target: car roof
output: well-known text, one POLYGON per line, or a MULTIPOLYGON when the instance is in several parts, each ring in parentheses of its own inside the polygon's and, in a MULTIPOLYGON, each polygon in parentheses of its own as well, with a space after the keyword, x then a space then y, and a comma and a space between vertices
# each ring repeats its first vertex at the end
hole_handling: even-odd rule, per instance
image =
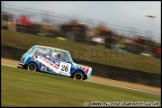
POLYGON ((69 52, 69 51, 62 49, 54 47, 45 46, 41 45, 34 45, 34 46, 42 48, 49 48, 55 50, 59 50, 65 52, 69 52))

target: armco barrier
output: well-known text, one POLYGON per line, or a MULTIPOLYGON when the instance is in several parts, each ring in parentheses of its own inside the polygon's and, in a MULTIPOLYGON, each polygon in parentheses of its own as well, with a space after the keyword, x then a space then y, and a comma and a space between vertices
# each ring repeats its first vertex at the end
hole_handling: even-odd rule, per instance
MULTIPOLYGON (((115 67, 101 64, 87 61, 81 60, 73 60, 77 63, 87 65, 92 67, 93 68, 93 72, 92 75, 107 78, 122 81, 124 81, 136 83, 152 86, 157 87, 161 87, 161 75, 159 74, 147 72, 136 70, 125 69, 123 68, 115 67)), ((5 46, 1 46, 1 56, 2 58, 6 58, 16 60, 20 60, 21 56, 27 51, 25 50, 12 47, 5 46)))

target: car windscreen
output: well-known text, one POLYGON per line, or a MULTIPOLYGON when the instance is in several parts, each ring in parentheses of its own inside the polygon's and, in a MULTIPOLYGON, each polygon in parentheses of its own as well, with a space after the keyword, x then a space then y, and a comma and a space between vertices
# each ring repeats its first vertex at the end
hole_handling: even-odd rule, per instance
POLYGON ((35 49, 36 48, 32 47, 26 52, 30 53, 34 51, 35 49))

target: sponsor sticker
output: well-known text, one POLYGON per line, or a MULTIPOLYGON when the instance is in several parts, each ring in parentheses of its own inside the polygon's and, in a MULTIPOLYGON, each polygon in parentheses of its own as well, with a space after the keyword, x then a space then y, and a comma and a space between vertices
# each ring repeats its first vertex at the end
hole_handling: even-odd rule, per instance
POLYGON ((44 70, 45 68, 46 67, 47 67, 53 71, 57 73, 58 73, 69 76, 72 74, 70 74, 71 64, 70 63, 62 62, 54 62, 54 63, 50 61, 43 57, 39 56, 37 56, 39 57, 35 59, 37 60, 45 66, 40 67, 44 70))

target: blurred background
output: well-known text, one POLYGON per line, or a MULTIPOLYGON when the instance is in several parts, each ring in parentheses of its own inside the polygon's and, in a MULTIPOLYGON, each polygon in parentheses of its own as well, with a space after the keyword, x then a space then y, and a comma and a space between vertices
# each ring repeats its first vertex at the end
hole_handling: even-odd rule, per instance
POLYGON ((22 54, 26 52, 31 46, 38 44, 55 47, 61 48, 70 51, 71 55, 75 62, 89 66, 93 67, 93 75, 118 80, 131 82, 149 85, 159 87, 161 86, 160 82, 161 68, 160 61, 161 63, 161 33, 160 26, 161 28, 160 2, 79 2, 24 2, 26 1, 18 2, 10 2, 2 1, 1 19, 2 43, 1 41, 2 54, 1 52, 2 58, 14 59, 15 60, 20 60, 22 54))
MULTIPOLYGON (((116 25, 112 25, 116 22, 107 21, 113 23, 108 25, 105 20, 101 21, 97 21, 93 19, 83 18, 78 16, 83 13, 79 11, 74 14, 67 15, 62 15, 55 10, 57 2, 52 2, 53 7, 53 11, 50 10, 51 3, 45 2, 45 5, 50 5, 44 9, 36 8, 42 5, 39 1, 37 6, 29 6, 24 4, 28 2, 2 2, 2 11, 1 15, 2 19, 1 28, 3 29, 20 32, 27 33, 39 36, 49 37, 69 41, 73 41, 93 45, 102 45, 109 49, 120 51, 125 51, 146 56, 152 56, 157 58, 161 58, 161 34, 158 34, 158 30, 154 30, 156 22, 157 16, 148 13, 142 14, 146 21, 145 21, 143 29, 140 29, 140 20, 137 27, 133 27, 132 25, 126 26, 116 25)), ((95 12, 96 17, 103 17, 108 16, 101 16, 101 14, 95 11, 92 13, 93 17, 95 12)), ((117 19, 122 22, 126 19, 122 19, 122 15, 119 10, 119 16, 117 17, 121 17, 121 19, 117 19)), ((85 4, 79 2, 77 3, 80 4, 80 7, 85 4)), ((115 8, 110 11, 114 11, 117 9, 115 8)), ((131 19, 127 18, 129 23, 131 19)), ((134 19, 138 20, 138 16, 134 19)), ((106 9, 101 11, 107 11, 106 9)), ((90 3, 88 1, 87 5, 90 3)), ((134 12, 133 6, 132 9, 134 12)), ((119 4, 118 2, 115 4, 119 4)), ((143 5, 146 9, 145 5, 143 5)), ((122 7, 118 7, 119 9, 122 7)))

